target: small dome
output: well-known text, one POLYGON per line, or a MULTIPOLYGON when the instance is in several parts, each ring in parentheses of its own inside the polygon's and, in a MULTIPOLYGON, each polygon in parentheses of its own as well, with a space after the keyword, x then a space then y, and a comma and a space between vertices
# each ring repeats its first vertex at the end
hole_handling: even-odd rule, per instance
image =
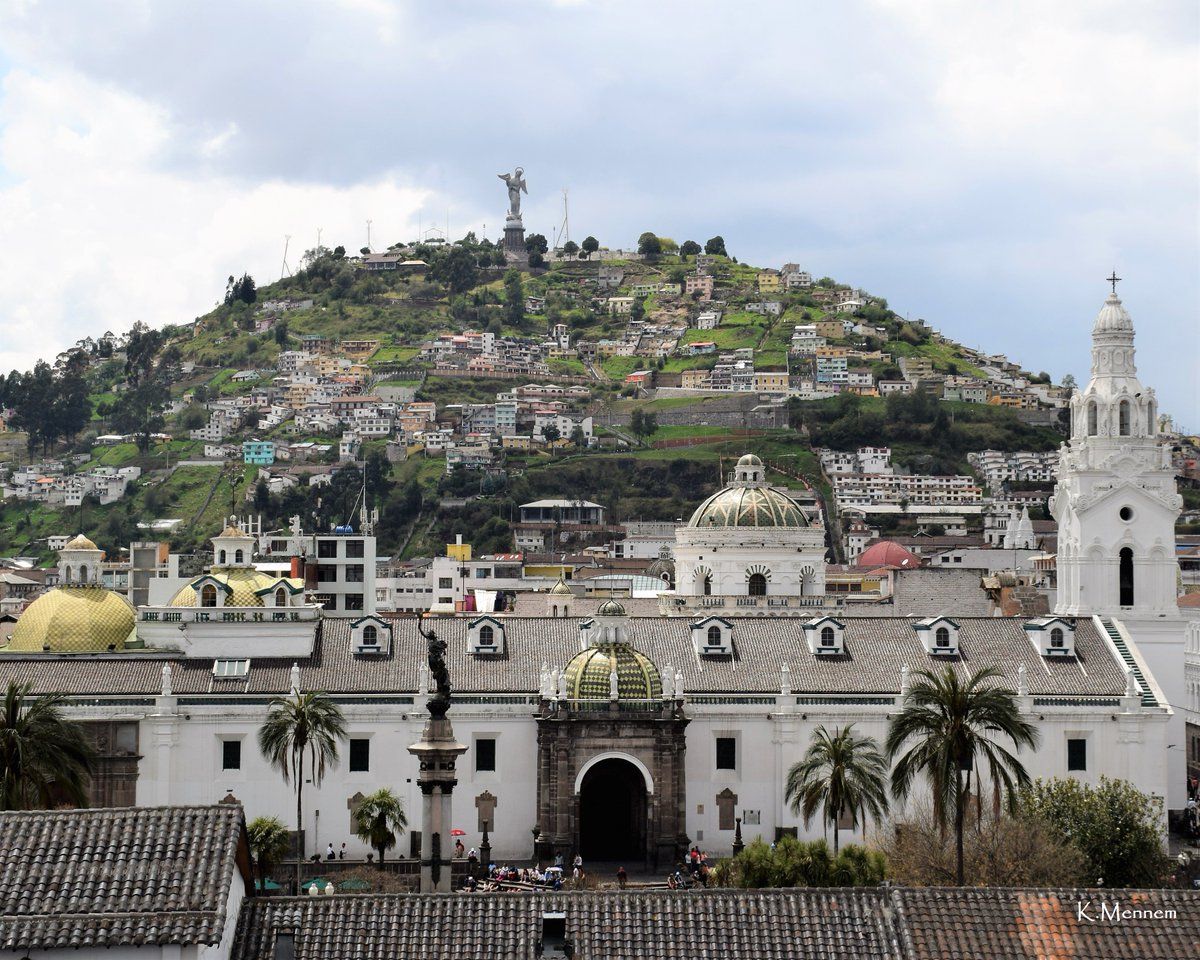
POLYGON ((619 643, 593 646, 575 655, 564 669, 568 699, 609 701, 610 697, 610 674, 616 665, 618 697, 623 700, 656 700, 662 698, 662 684, 659 672, 652 662, 643 654, 627 644, 619 643))
MULTIPOLYGON (((230 569, 216 568, 207 576, 231 588, 232 593, 227 593, 223 601, 224 605, 238 607, 264 606, 263 598, 256 591, 263 590, 276 584, 279 578, 256 570, 250 567, 240 568, 235 567, 230 569)), ((173 607, 199 607, 200 603, 197 591, 189 583, 179 590, 168 604, 173 607)))
POLYGON ((885 540, 871 545, 861 554, 856 562, 856 566, 861 569, 871 569, 887 566, 909 569, 920 566, 920 557, 893 541, 885 540))
POLYGON ((1133 333, 1133 324, 1130 316, 1115 293, 1111 293, 1107 298, 1097 317, 1093 329, 1093 334, 1108 333, 1133 333))
POLYGON ((22 614, 13 631, 10 643, 4 650, 10 652, 93 653, 124 649, 125 641, 135 629, 135 609, 123 595, 97 587, 77 587, 67 586, 54 589, 37 598, 22 614))
POLYGON ((596 612, 596 616, 613 617, 622 617, 626 616, 626 611, 622 604, 613 598, 609 598, 600 605, 596 612))
POLYGON ((84 535, 80 533, 66 543, 62 549, 65 550, 95 550, 99 549, 94 542, 84 535))
POLYGON ((675 564, 668 551, 664 548, 656 559, 650 563, 646 569, 646 575, 658 579, 673 582, 675 577, 675 564))
POLYGON ((763 464, 760 458, 753 454, 745 454, 737 461, 737 467, 746 468, 756 467, 761 468, 763 464))
POLYGON ((229 523, 216 538, 212 539, 225 538, 253 539, 248 534, 229 523))
POLYGON ((726 488, 711 496, 698 507, 687 526, 695 528, 762 527, 775 527, 796 528, 808 525, 799 507, 791 498, 767 486, 741 486, 735 485, 726 488))
POLYGON ((564 580, 560 578, 557 583, 553 586, 549 592, 554 595, 565 595, 569 596, 573 595, 572 591, 567 585, 564 580))

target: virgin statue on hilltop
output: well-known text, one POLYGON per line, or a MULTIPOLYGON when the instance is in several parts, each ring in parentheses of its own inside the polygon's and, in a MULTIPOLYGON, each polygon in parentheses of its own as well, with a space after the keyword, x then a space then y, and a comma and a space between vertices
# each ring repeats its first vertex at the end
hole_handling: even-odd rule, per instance
POLYGON ((510 212, 507 219, 512 220, 520 220, 520 196, 522 192, 528 193, 525 180, 523 176, 523 168, 517 166, 513 174, 502 173, 497 176, 507 184, 510 208, 510 212))

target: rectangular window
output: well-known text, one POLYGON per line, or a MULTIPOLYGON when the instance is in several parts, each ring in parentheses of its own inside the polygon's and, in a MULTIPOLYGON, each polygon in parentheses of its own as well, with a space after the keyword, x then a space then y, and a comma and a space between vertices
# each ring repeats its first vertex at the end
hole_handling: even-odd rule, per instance
POLYGON ((350 611, 360 611, 364 609, 364 598, 362 594, 345 594, 345 604, 344 609, 350 611))
POLYGON ((736 770, 736 739, 732 737, 716 737, 716 770, 736 770))
POLYGON ((323 609, 327 611, 338 609, 337 595, 320 595, 320 599, 323 605, 323 609))
POLYGON ((349 772, 368 772, 370 764, 370 740, 365 738, 352 738, 349 742, 350 747, 349 754, 349 772))
POLYGON ((438 589, 452 589, 453 585, 452 578, 445 577, 439 578, 438 589))
POLYGON ((496 771, 496 740, 492 738, 478 738, 475 742, 475 771, 496 771))
POLYGON ((214 661, 213 674, 214 678, 242 678, 248 675, 250 660, 237 660, 221 659, 214 661))
POLYGON ((1086 771, 1087 767, 1086 758, 1086 738, 1068 738, 1067 743, 1067 771, 1086 771))
POLYGON ((337 578, 337 566, 326 565, 317 567, 317 581, 323 583, 336 582, 337 578))
POLYGON ((317 557, 323 559, 329 559, 336 558, 338 554, 338 545, 337 540, 327 539, 318 541, 317 548, 317 557))
POLYGON ((349 558, 363 558, 365 555, 364 540, 347 540, 346 547, 345 556, 349 558))
POLYGON ((361 583, 364 582, 364 565, 360 564, 350 564, 345 566, 345 582, 361 583))
POLYGON ((231 739, 222 741, 222 770, 241 770, 241 740, 235 740, 231 739))

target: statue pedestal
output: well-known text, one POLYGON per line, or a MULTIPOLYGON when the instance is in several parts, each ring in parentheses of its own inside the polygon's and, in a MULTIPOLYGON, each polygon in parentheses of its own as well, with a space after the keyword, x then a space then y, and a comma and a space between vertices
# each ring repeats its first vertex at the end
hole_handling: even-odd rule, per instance
POLYGON ((467 750, 467 746, 456 741, 450 721, 442 716, 432 718, 426 723, 421 740, 407 749, 418 759, 420 771, 417 782, 422 794, 421 850, 420 867, 420 892, 449 892, 451 888, 451 866, 452 844, 450 837, 452 826, 451 795, 456 782, 455 760, 467 750))
POLYGON ((520 218, 514 219, 510 217, 506 221, 504 231, 503 248, 507 262, 524 264, 528 263, 528 252, 525 245, 525 234, 523 222, 520 218))

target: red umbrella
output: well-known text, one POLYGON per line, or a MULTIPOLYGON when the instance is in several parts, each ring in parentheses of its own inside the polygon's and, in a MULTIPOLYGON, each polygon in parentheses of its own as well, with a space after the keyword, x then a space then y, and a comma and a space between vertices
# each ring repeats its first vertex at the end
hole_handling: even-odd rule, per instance
POLYGON ((451 830, 450 835, 457 837, 465 836, 467 834, 463 830, 455 828, 451 830))

